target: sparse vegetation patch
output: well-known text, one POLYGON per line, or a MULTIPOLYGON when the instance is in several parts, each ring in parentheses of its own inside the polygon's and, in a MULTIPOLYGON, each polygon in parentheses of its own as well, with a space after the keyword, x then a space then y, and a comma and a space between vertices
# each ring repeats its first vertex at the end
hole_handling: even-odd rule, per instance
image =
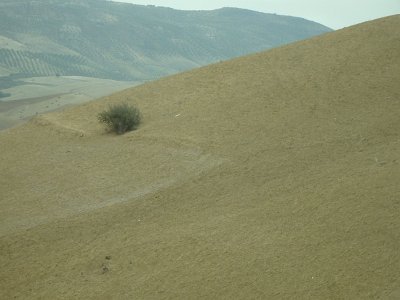
POLYGON ((108 109, 98 114, 98 120, 106 125, 110 131, 112 131, 118 134, 122 134, 129 131, 135 130, 139 126, 141 119, 141 115, 139 110, 136 106, 129 105, 126 103, 110 105, 108 109))

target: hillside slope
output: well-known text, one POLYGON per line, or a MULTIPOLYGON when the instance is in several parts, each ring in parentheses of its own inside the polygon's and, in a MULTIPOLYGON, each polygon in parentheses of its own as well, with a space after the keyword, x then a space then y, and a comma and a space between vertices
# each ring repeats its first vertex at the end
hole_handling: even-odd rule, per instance
POLYGON ((330 31, 330 29, 317 23, 299 18, 260 13, 241 9, 227 8, 211 11, 181 11, 168 8, 136 5, 100 0, 69 1, 47 0, 3 0, 0 4, 0 75, 7 76, 12 74, 11 78, 36 76, 75 75, 122 80, 149 80, 214 62, 274 47, 330 31))
POLYGON ((400 221, 399 217, 400 181, 400 85, 400 31, 400 15, 363 24, 269 51, 202 68, 143 85, 72 109, 40 116, 25 125, 1 132, 0 183, 1 188, 0 233, 0 298, 59 299, 198 299, 397 299, 400 295, 400 221), (140 105, 145 121, 137 131, 121 136, 108 135, 96 120, 96 114, 108 105, 123 100, 140 105))

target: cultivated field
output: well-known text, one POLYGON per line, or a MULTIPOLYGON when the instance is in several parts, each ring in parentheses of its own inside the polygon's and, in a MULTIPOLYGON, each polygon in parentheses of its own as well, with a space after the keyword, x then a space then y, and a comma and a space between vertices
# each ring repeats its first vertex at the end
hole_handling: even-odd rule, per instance
POLYGON ((10 96, 0 99, 0 130, 20 124, 27 121, 33 116, 47 112, 61 109, 67 106, 79 104, 89 101, 138 84, 134 82, 123 82, 103 79, 73 76, 62 76, 58 77, 42 77, 26 78, 19 81, 20 85, 2 90, 10 96))

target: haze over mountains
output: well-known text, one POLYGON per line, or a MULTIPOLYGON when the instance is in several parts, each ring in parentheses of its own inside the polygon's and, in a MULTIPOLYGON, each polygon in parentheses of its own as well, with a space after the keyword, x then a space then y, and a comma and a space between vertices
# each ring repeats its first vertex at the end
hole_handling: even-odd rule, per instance
POLYGON ((214 62, 274 47, 330 31, 330 29, 320 24, 299 18, 260 13, 241 9, 227 8, 211 11, 182 11, 159 7, 136 5, 98 0, 68 1, 48 0, 3 0, 0 4, 0 76, 3 76, 1 89, 13 83, 12 79, 22 77, 68 75, 135 81, 149 80, 214 62))
POLYGON ((361 299, 400 299, 400 188, 400 30, 400 15, 355 26, 272 50, 197 69, 149 83, 67 110, 36 117, 27 124, 0 132, 0 195, 0 299, 361 299), (137 104, 143 114, 143 123, 138 130, 121 136, 109 135, 96 120, 96 115, 110 104, 122 101, 137 104))

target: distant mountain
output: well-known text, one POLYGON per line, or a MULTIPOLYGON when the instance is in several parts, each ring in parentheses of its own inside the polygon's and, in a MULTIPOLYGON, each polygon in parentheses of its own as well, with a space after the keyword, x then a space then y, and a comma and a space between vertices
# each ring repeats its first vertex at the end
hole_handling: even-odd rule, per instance
POLYGON ((270 48, 331 31, 331 29, 314 22, 295 17, 283 16, 233 8, 226 8, 210 11, 182 11, 169 8, 137 5, 99 0, 69 0, 65 1, 51 0, 1 0, 0 5, 0 76, 22 77, 62 75, 76 75, 123 80, 148 80, 218 61, 270 48))

